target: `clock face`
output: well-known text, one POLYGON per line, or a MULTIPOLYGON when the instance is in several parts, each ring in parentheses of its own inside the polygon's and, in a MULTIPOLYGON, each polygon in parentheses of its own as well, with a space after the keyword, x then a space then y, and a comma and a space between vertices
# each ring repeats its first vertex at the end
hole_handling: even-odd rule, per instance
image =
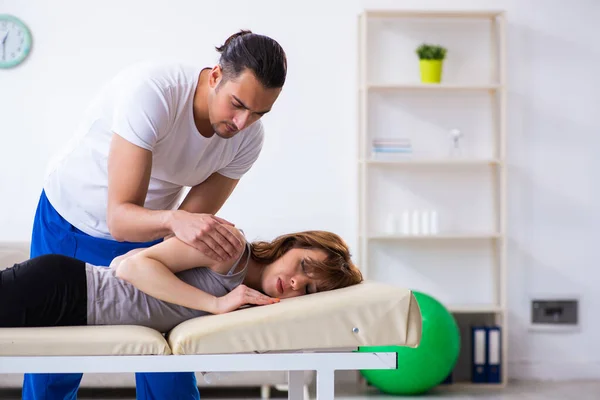
POLYGON ((31 47, 31 34, 27 26, 16 17, 9 15, 0 14, 0 68, 10 68, 19 65, 26 58, 30 51, 31 47))

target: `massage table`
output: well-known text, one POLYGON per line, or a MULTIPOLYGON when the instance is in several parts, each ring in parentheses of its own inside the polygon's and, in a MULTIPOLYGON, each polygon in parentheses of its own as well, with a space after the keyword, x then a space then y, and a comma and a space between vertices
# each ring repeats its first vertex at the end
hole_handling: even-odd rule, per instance
POLYGON ((150 328, 139 326, 97 326, 0 329, 0 373, 75 373, 174 372, 195 371, 217 373, 232 371, 288 371, 288 399, 300 399, 304 397, 304 371, 316 371, 317 380, 316 389, 318 399, 334 399, 334 374, 335 370, 395 369, 399 361, 395 352, 356 352, 357 347, 381 345, 418 346, 421 338, 421 313, 411 290, 377 282, 367 281, 355 286, 288 299, 272 305, 256 307, 248 307, 226 314, 205 316, 186 321, 164 335, 150 328))

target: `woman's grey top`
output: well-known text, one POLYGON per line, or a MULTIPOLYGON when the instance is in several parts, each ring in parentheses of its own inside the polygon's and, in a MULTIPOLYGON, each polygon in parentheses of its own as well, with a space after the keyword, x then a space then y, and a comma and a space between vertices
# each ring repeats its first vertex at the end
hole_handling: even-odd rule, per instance
MULTIPOLYGON (((86 264, 88 299, 87 298, 88 325, 138 325, 150 327, 164 333, 169 331, 177 325, 186 320, 210 313, 189 308, 159 300, 139 290, 129 283, 115 276, 115 269, 86 264)), ((205 292, 218 297, 224 296, 242 283, 245 277, 250 256, 250 246, 248 242, 246 246, 248 251, 243 253, 226 275, 220 274, 205 267, 200 267, 186 270, 176 274, 179 279, 205 292), (237 273, 233 274, 244 254, 248 254, 244 268, 237 273)))

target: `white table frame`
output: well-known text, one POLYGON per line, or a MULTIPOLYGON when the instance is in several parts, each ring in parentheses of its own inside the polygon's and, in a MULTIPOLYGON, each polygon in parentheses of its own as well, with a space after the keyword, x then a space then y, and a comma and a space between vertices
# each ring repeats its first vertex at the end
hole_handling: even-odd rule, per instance
POLYGON ((288 371, 288 399, 303 400, 304 371, 316 371, 317 379, 317 400, 334 400, 334 374, 336 370, 389 369, 397 368, 397 353, 377 353, 345 351, 337 352, 239 354, 175 355, 98 356, 0 356, 0 373, 111 373, 134 372, 180 372, 193 371, 212 372, 257 371, 288 371))

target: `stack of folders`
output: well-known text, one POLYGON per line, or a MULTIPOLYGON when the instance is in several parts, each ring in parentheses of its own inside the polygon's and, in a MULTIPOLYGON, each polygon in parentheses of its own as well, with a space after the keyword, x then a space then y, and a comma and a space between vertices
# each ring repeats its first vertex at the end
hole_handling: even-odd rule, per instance
POLYGON ((471 326, 472 338, 472 383, 500 383, 502 379, 501 376, 502 353, 501 344, 501 328, 498 326, 471 326))
POLYGON ((400 155, 412 154, 412 145, 410 139, 406 138, 376 138, 372 140, 372 155, 374 159, 378 159, 392 157, 400 155))

